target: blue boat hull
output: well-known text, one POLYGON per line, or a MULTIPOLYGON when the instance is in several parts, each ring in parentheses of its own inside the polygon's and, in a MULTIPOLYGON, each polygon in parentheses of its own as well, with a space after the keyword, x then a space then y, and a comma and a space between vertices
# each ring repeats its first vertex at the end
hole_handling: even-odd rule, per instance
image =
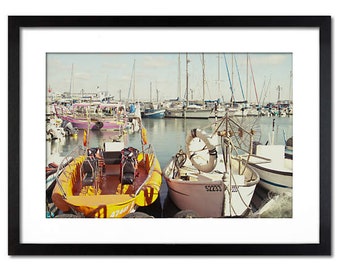
POLYGON ((146 110, 143 115, 144 118, 149 118, 160 119, 165 117, 165 110, 146 110))

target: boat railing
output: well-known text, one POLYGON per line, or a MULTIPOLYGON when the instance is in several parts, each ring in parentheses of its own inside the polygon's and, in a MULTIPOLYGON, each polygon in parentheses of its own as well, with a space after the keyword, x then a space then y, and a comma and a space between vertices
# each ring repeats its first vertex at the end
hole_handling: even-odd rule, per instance
POLYGON ((263 164, 272 162, 272 159, 270 158, 265 157, 258 155, 254 154, 250 154, 250 157, 253 157, 259 160, 255 161, 252 160, 247 162, 250 164, 263 164))
POLYGON ((76 147, 71 150, 71 152, 64 157, 60 163, 58 167, 56 175, 57 175, 56 180, 57 184, 61 191, 64 197, 66 198, 66 193, 63 188, 60 182, 59 183, 59 178, 64 172, 65 174, 65 167, 70 163, 78 156, 81 154, 85 154, 85 150, 86 151, 82 146, 78 145, 76 147))
POLYGON ((156 163, 157 157, 156 159, 156 154, 152 145, 150 143, 147 148, 145 148, 143 152, 144 157, 144 159, 147 154, 149 158, 147 162, 149 162, 152 164, 148 164, 149 168, 148 174, 145 180, 144 181, 135 192, 135 196, 137 196, 144 187, 151 177, 155 169, 156 163), (151 163, 150 161, 151 158, 151 163))

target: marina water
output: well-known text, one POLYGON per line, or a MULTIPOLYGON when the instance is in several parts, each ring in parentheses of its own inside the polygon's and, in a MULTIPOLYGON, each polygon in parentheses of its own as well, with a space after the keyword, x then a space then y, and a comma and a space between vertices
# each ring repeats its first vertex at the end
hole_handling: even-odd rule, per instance
MULTIPOLYGON (((147 131, 148 140, 153 146, 162 169, 164 168, 174 154, 175 155, 181 148, 185 150, 185 141, 187 132, 194 128, 199 128, 206 127, 213 123, 214 119, 193 119, 171 118, 164 118, 162 119, 142 119, 143 124, 147 131)), ((238 117, 238 122, 253 127, 255 131, 255 138, 262 144, 270 143, 274 137, 274 144, 284 144, 287 139, 293 136, 293 117, 247 117, 238 117)), ((52 162, 59 163, 67 154, 73 150, 75 146, 82 144, 83 136, 83 130, 79 130, 78 136, 74 137, 64 137, 59 140, 46 141, 46 165, 52 162)), ((158 202, 154 205, 151 205, 147 212, 155 217, 172 217, 178 209, 173 204, 167 195, 168 191, 166 183, 163 179, 158 202)), ((289 210, 291 213, 291 197, 280 197, 270 210, 270 217, 289 217, 289 210)), ((98 130, 91 130, 89 136, 89 147, 96 147, 102 146, 104 141, 111 140, 114 136, 112 131, 98 130)), ((127 135, 128 145, 139 149, 141 137, 139 132, 135 132, 127 135)), ((257 194, 261 200, 265 200, 267 194, 257 194)))

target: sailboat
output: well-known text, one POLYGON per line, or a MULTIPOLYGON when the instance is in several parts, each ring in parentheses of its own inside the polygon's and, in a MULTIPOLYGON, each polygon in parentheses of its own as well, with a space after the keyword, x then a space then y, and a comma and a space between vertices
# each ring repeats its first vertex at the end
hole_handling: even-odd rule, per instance
POLYGON ((241 146, 237 147, 236 143, 242 141, 244 144, 247 139, 249 147, 248 152, 251 152, 253 132, 246 130, 239 125, 226 113, 225 117, 214 123, 211 127, 205 129, 197 128, 189 131, 186 140, 186 150, 180 149, 170 160, 168 164, 162 172, 167 184, 170 198, 180 210, 189 210, 193 212, 199 217, 245 217, 250 210, 250 203, 257 185, 260 179, 258 173, 248 165, 247 160, 237 153, 241 146))
POLYGON ((189 98, 189 82, 188 65, 190 61, 188 58, 188 54, 186 52, 186 95, 185 93, 186 98, 185 102, 182 107, 183 108, 174 107, 176 108, 167 108, 166 111, 165 117, 170 118, 175 118, 198 119, 208 119, 211 113, 211 109, 207 108, 205 108, 204 103, 204 95, 205 90, 204 87, 205 83, 204 66, 204 54, 203 57, 203 65, 202 63, 203 71, 203 99, 202 104, 198 104, 192 101, 190 103, 189 98))

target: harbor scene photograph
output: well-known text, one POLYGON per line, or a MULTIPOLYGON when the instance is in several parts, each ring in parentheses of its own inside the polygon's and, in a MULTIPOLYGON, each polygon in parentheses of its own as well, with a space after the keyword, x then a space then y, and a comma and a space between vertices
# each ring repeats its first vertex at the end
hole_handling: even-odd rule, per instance
MULTIPOLYGON (((253 256, 329 254, 330 221, 329 162, 329 94, 327 86, 328 66, 319 59, 329 60, 324 52, 323 28, 310 28, 305 17, 293 17, 299 27, 284 28, 282 24, 291 26, 292 20, 285 17, 249 18, 247 27, 232 17, 86 17, 10 17, 10 74, 14 79, 9 81, 9 170, 9 255, 136 255, 190 256, 247 255, 253 256), (257 20, 271 27, 254 27, 257 20), (197 27, 186 27, 192 22, 197 27), (35 27, 42 24, 49 27, 35 27)), ((318 18, 317 22, 329 25, 328 18, 318 18)))
POLYGON ((46 53, 46 218, 219 218, 293 218, 293 116, 293 53, 280 53, 228 52, 210 53, 80 53, 46 53))

